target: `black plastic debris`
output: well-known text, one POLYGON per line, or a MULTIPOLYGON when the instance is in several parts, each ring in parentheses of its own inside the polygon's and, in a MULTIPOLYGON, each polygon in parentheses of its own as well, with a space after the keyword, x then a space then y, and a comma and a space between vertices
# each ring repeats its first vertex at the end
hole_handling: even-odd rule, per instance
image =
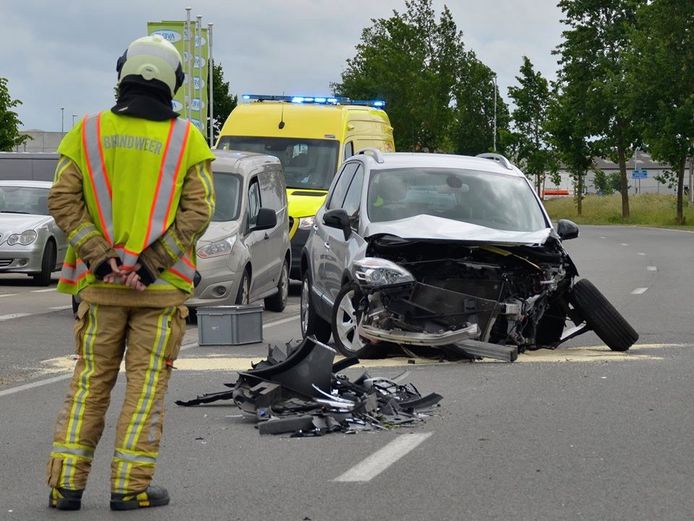
POLYGON ((202 405, 220 400, 232 400, 249 417, 255 417, 260 434, 290 434, 294 437, 320 436, 332 432, 352 433, 367 430, 381 430, 414 425, 425 420, 443 397, 435 392, 423 397, 414 385, 399 383, 408 375, 407 371, 392 379, 371 376, 367 371, 351 382, 341 371, 357 363, 357 359, 343 359, 333 365, 335 350, 311 337, 298 344, 282 346, 269 346, 267 359, 255 365, 252 370, 240 372, 237 382, 225 385, 231 390, 201 395, 190 401, 175 401, 180 406, 202 405))

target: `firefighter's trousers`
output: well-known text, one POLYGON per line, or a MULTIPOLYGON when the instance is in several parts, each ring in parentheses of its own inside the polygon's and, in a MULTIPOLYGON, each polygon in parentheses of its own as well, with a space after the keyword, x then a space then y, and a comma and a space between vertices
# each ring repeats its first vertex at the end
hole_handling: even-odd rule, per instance
POLYGON ((124 357, 127 380, 125 397, 117 424, 116 440, 111 469, 112 492, 125 493, 145 490, 153 477, 159 448, 164 410, 164 399, 173 362, 177 356, 185 329, 186 307, 146 308, 95 305, 82 302, 79 308, 75 331, 76 347, 79 356, 64 407, 58 417, 55 429, 53 446, 48 466, 48 486, 77 490, 85 488, 94 452, 103 431, 105 416, 121 363, 124 357))

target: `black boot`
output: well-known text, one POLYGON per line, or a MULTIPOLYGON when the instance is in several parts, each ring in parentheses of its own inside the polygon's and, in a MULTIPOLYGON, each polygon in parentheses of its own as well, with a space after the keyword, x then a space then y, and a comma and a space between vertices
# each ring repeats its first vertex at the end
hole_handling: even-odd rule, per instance
POLYGON ((81 507, 81 501, 83 490, 73 490, 61 488, 52 488, 49 497, 49 507, 61 510, 79 510, 81 507))
POLYGON ((129 510, 168 505, 170 500, 168 492, 164 487, 154 486, 150 486, 145 490, 140 492, 126 493, 125 494, 115 493, 111 494, 110 506, 111 510, 129 510))

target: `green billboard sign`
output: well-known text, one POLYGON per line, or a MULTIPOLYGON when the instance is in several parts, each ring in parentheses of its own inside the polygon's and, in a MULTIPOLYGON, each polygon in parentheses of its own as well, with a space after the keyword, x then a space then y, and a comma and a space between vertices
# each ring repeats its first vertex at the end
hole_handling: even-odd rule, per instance
POLYGON ((206 136, 208 92, 207 80, 208 76, 209 52, 209 42, 206 28, 198 27, 195 21, 190 21, 190 35, 186 32, 186 21, 163 21, 159 22, 148 22, 147 31, 149 35, 158 34, 173 44, 180 53, 183 59, 183 68, 185 75, 185 82, 174 97, 173 104, 174 110, 180 113, 183 118, 188 119, 200 129, 202 133, 206 136))

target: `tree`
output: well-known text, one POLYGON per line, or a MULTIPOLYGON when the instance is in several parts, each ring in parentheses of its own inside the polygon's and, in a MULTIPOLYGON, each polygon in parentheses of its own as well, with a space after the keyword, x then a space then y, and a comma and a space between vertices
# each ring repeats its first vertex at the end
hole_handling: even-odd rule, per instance
POLYGON ((334 94, 355 99, 376 98, 385 100, 388 113, 395 132, 398 150, 448 151, 452 147, 449 130, 454 120, 454 89, 458 80, 464 53, 462 33, 458 31, 448 8, 444 6, 438 22, 430 0, 407 0, 405 13, 393 12, 393 16, 387 19, 374 19, 372 26, 364 29, 354 57, 348 60, 340 82, 331 84, 334 94))
POLYGON ((553 152, 549 147, 549 134, 546 128, 548 117, 547 113, 550 100, 550 89, 547 81, 540 72, 535 72, 532 64, 528 58, 524 56, 519 76, 515 77, 520 87, 509 87, 508 92, 515 105, 512 115, 514 131, 510 135, 514 144, 515 156, 516 161, 521 164, 526 174, 535 176, 537 193, 542 194, 542 188, 546 172, 555 171, 557 167, 553 152))
MULTIPOLYGON (((213 98, 214 134, 215 141, 221 129, 221 128, 231 112, 237 105, 238 98, 230 93, 229 82, 225 82, 221 63, 217 63, 213 65, 213 98)), ((208 121, 210 115, 208 110, 208 121)))
POLYGON ((494 121, 496 118, 496 135, 497 151, 504 153, 509 143, 508 136, 508 129, 510 118, 508 108, 499 95, 494 72, 479 60, 473 51, 468 51, 463 56, 459 64, 458 80, 454 88, 455 104, 452 137, 454 144, 454 151, 459 154, 474 155, 484 152, 490 152, 494 150, 494 121))
POLYGON ((563 41, 555 52, 561 55, 559 77, 565 83, 574 85, 584 98, 585 137, 602 143, 603 147, 600 152, 609 156, 618 163, 621 176, 622 217, 629 217, 628 183, 626 169, 626 158, 630 156, 639 141, 638 126, 634 124, 628 104, 630 85, 625 79, 625 56, 630 44, 629 33, 635 21, 636 10, 647 0, 560 0, 558 4, 565 16, 564 22, 570 28, 563 32, 563 41))
POLYGON ((694 94, 692 88, 694 84, 694 12, 691 3, 678 0, 655 0, 639 9, 635 27, 632 33, 632 47, 627 57, 627 81, 632 89, 630 100, 633 113, 639 122, 644 139, 653 157, 671 165, 677 185, 677 223, 684 224, 683 207, 683 194, 684 174, 687 157, 694 155, 694 94))
POLYGON ((22 102, 11 98, 7 84, 8 82, 6 78, 0 77, 0 151, 11 151, 16 147, 22 144, 29 139, 29 136, 19 134, 19 128, 22 124, 17 115, 12 109, 22 104, 22 102))

